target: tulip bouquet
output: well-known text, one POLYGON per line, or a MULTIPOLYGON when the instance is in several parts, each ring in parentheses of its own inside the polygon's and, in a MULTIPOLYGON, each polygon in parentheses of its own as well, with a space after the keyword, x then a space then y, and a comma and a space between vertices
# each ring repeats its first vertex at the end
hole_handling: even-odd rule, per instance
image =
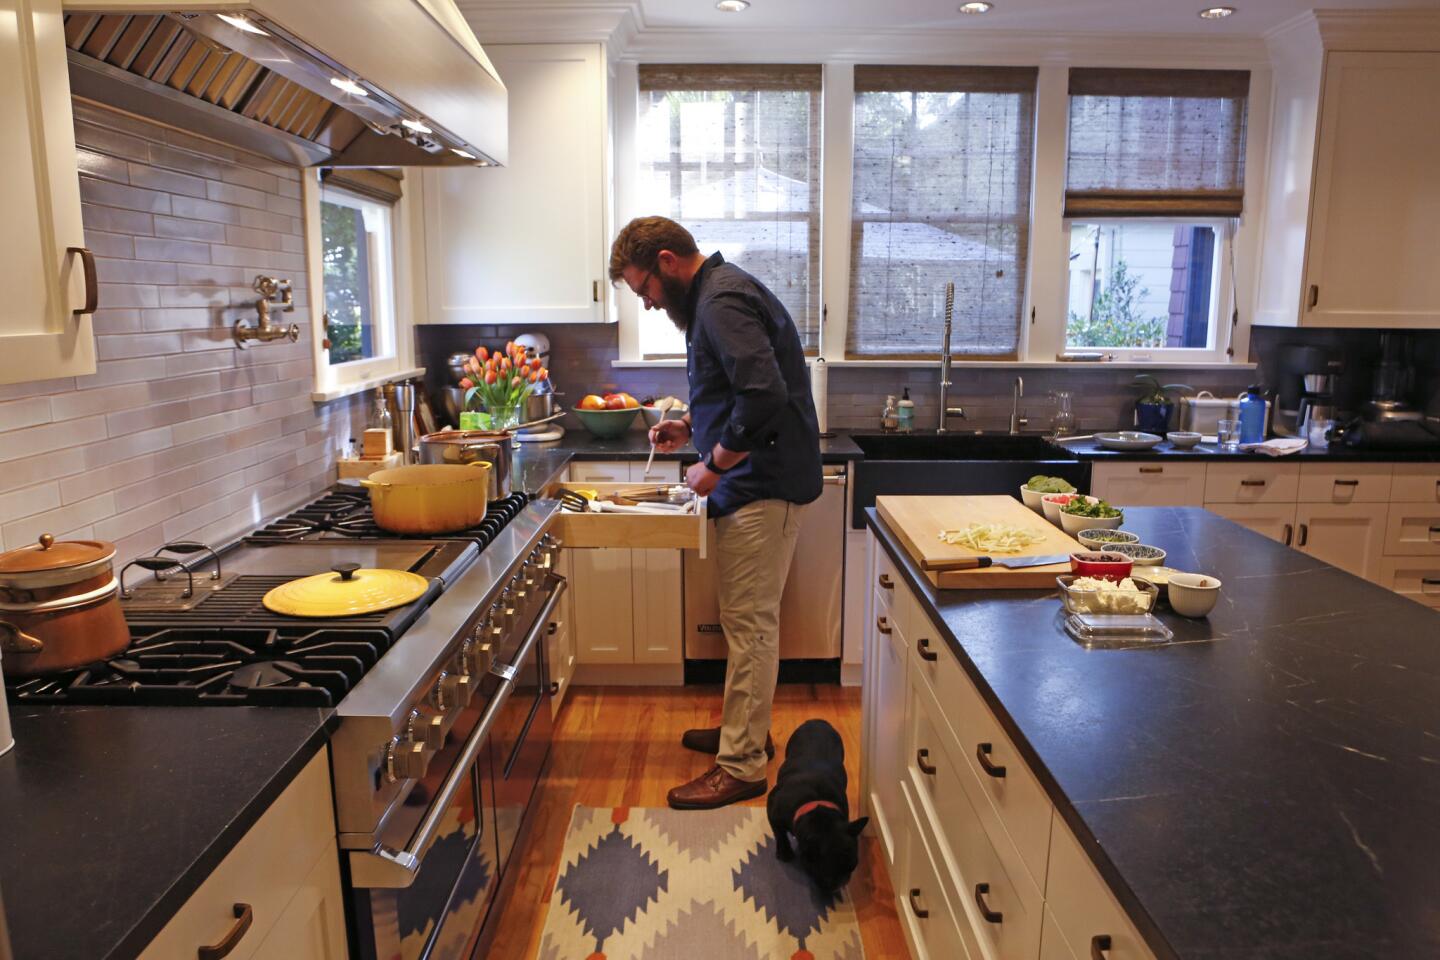
POLYGON ((465 364, 466 375, 459 383, 465 389, 461 428, 466 430, 465 414, 473 414, 472 405, 477 399, 489 421, 486 426, 492 429, 506 429, 519 424, 524 402, 539 383, 548 379, 548 370, 543 367, 540 360, 527 357, 525 349, 511 341, 501 350, 491 351, 482 345, 465 364))

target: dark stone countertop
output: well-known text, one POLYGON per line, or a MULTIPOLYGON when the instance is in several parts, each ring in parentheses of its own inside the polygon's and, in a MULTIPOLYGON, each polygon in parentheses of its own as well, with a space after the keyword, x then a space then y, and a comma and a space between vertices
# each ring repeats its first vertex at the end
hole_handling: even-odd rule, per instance
POLYGON ((1168 564, 1221 577, 1223 595, 1208 620, 1188 620, 1161 610, 1178 642, 1148 649, 1086 651, 1062 632, 1058 599, 1042 591, 935 591, 872 510, 868 521, 956 655, 1158 957, 1188 960, 1363 960, 1440 957, 1440 614, 1197 508, 1131 508, 1126 528, 1169 552, 1168 564))
MULTIPOLYGON (((560 440, 542 444, 523 444, 568 452, 575 461, 644 460, 651 454, 646 431, 630 430, 622 437, 611 440, 597 439, 582 428, 568 429, 560 440)), ((822 462, 829 464, 843 463, 863 458, 862 452, 846 432, 837 432, 836 436, 821 439, 822 462)), ((654 459, 667 461, 698 460, 699 456, 692 445, 688 444, 678 450, 667 453, 657 452, 654 459)))
POLYGON ((1116 451, 1105 449, 1092 440, 1075 440, 1061 444, 1082 459, 1097 462, 1120 462, 1149 461, 1162 458, 1186 461, 1250 461, 1311 463, 1316 462, 1412 462, 1427 463, 1440 462, 1440 448, 1419 450, 1362 450, 1336 445, 1322 451, 1309 445, 1298 453, 1274 458, 1262 453, 1241 451, 1233 452, 1222 451, 1214 443, 1202 443, 1190 449, 1179 449, 1167 441, 1148 451, 1116 451))
POLYGON ((12 704, 11 721, 17 746, 0 761, 0 882, 15 960, 96 960, 134 957, 148 944, 252 825, 324 745, 334 720, 331 709, 220 707, 17 707, 12 704))
POLYGON ((561 474, 574 457, 570 451, 558 448, 555 444, 522 443, 517 445, 512 461, 511 477, 512 491, 525 493, 533 497, 537 495, 561 474))

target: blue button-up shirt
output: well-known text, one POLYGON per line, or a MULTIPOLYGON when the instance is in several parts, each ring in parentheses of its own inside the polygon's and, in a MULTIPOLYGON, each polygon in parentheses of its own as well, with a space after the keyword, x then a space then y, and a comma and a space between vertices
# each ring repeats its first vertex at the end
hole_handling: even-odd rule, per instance
POLYGON ((823 488, 818 424, 799 335, 786 308, 763 284, 716 253, 709 257, 694 278, 689 292, 694 316, 687 333, 687 368, 694 445, 703 457, 718 443, 732 451, 750 453, 744 461, 723 475, 710 497, 710 515, 720 517, 756 500, 778 499, 800 504, 817 500, 823 488))

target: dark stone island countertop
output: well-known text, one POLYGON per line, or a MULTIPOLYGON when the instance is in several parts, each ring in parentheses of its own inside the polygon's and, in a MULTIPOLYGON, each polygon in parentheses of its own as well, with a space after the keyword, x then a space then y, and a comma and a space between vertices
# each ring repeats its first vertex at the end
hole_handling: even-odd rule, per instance
POLYGON ((1169 552, 1168 565, 1218 576, 1224 582, 1220 602, 1208 619, 1186 620, 1163 607, 1160 616, 1175 632, 1175 643, 1147 649, 1085 650, 1062 632, 1055 595, 1041 591, 937 591, 925 580, 872 509, 868 521, 958 658, 1156 954, 1166 960, 1408 960, 1440 957, 1440 614, 1197 508, 1128 509, 1126 528, 1169 552))
POLYGON ((222 707, 27 707, 10 704, 16 747, 0 759, 0 880, 14 960, 102 960, 134 957, 142 950, 326 742, 334 715, 329 709, 222 707))

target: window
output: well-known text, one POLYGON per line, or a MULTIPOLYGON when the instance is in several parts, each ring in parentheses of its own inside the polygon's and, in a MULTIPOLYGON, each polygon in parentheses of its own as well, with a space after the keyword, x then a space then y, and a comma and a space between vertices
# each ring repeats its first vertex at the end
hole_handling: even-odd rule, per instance
POLYGON ((320 201, 324 298, 328 346, 327 359, 332 366, 389 356, 393 351, 393 306, 392 206, 327 185, 323 187, 320 201))
POLYGON ((980 357, 1018 355, 1028 245, 1036 72, 1035 68, 987 68, 856 66, 855 91, 851 285, 847 353, 852 356, 936 355, 941 343, 946 283, 955 283, 952 353, 980 357))
POLYGON ((1217 329, 1233 223, 1242 210, 1249 73, 1229 71, 1075 69, 1070 72, 1069 140, 1064 207, 1070 244, 1066 348, 1221 350, 1217 329))
MULTIPOLYGON (((677 219, 691 231, 704 254, 717 250, 767 285, 790 311, 806 351, 816 351, 819 338, 819 175, 820 67, 812 66, 726 65, 684 66, 647 64, 639 66, 639 209, 677 219)), ((677 356, 686 352, 683 337, 666 318, 641 312, 640 351, 646 357, 677 356)))

